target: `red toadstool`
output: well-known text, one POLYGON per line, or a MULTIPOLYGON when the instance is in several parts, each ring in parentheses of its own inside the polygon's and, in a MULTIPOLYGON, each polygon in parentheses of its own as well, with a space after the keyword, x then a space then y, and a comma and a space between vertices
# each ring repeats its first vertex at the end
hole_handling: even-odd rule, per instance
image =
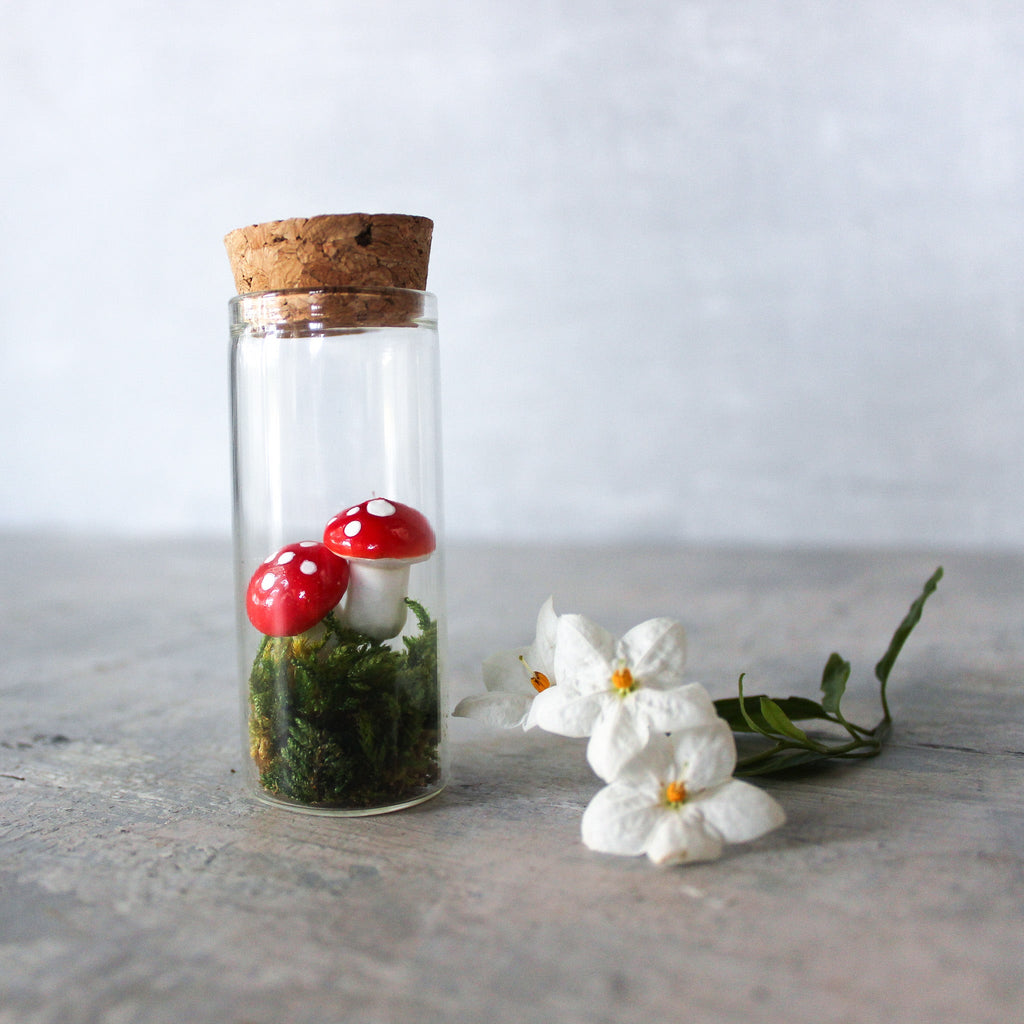
POLYGON ((426 517, 410 506, 382 498, 373 498, 336 515, 326 526, 323 543, 332 551, 348 560, 350 568, 350 583, 343 614, 344 621, 352 629, 379 640, 397 636, 405 625, 408 609, 405 603, 411 564, 426 560, 436 548, 435 535, 426 517))
POLYGON ((259 566, 250 580, 246 594, 246 609, 252 625, 263 634, 277 637, 298 635, 315 626, 339 603, 348 585, 350 573, 348 563, 319 542, 305 541, 286 545, 259 566))

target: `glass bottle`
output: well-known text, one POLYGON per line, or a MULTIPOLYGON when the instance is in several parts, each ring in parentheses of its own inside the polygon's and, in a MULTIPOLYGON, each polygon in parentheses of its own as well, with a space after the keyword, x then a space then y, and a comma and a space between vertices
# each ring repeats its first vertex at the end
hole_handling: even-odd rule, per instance
MULTIPOLYGON (((379 263, 354 271, 346 252, 365 258, 375 235, 385 261, 394 255, 385 230, 393 221, 419 229, 422 218, 345 215, 242 229, 249 232, 239 257, 228 240, 237 284, 308 283, 308 260, 295 273, 296 247, 308 242, 340 270, 329 287, 274 287, 243 291, 230 301, 235 563, 244 745, 249 785, 265 801, 312 813, 350 815, 385 812, 416 804, 438 793, 446 783, 444 609, 438 343, 435 297, 421 288, 364 283, 381 279, 379 263), (266 278, 239 274, 239 263, 264 263, 284 245, 284 259, 266 278), (323 220, 334 233, 329 246, 322 242, 323 220), (299 223, 297 244, 282 228, 299 223)), ((421 274, 408 275, 388 265, 385 280, 425 282, 425 252, 421 274)))

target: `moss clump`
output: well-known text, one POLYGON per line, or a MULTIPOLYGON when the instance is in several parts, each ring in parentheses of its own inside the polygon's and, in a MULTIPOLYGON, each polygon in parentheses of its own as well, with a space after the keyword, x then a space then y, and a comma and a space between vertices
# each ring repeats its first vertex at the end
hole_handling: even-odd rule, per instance
POLYGON ((260 784, 269 794, 308 806, 357 810, 414 800, 438 780, 439 698, 436 624, 419 604, 408 599, 419 623, 419 634, 403 638, 403 647, 398 649, 346 628, 330 613, 316 629, 296 637, 264 637, 255 659, 249 681, 249 751, 258 769, 260 784))

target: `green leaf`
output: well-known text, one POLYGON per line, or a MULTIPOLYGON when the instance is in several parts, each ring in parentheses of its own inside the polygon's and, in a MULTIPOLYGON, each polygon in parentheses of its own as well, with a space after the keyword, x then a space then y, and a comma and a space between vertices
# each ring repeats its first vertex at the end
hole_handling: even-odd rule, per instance
POLYGON ((738 702, 739 712, 748 730, 755 732, 766 732, 759 723, 755 721, 747 710, 743 684, 746 675, 742 672, 738 680, 738 702))
POLYGON ((739 698, 722 698, 714 701, 717 714, 726 721, 733 732, 757 732, 761 730, 752 727, 748 724, 742 710, 739 698))
POLYGON ((808 738, 805 732, 796 726, 782 710, 776 702, 763 695, 760 700, 760 708, 762 716, 771 728, 775 732, 806 743, 808 738))
POLYGON ((886 687, 889 675, 898 656, 911 632, 920 620, 924 605, 928 598, 935 590, 944 573, 943 567, 940 566, 926 582, 921 594, 912 604, 903 620, 897 628, 883 657, 876 665, 875 674, 881 685, 881 699, 885 721, 892 721, 886 695, 886 687))
POLYGON ((943 568, 939 567, 926 583, 921 594, 913 603, 894 634, 887 650, 876 666, 875 675, 883 683, 887 682, 892 667, 910 633, 920 620, 924 605, 927 599, 935 590, 943 575, 943 568))
POLYGON ((940 566, 929 580, 897 629, 886 653, 876 667, 876 674, 881 684, 881 696, 885 718, 872 730, 849 723, 839 709, 850 677, 851 665, 836 652, 830 656, 822 673, 821 686, 823 697, 821 703, 801 697, 774 700, 764 695, 752 698, 744 696, 743 689, 744 674, 739 677, 739 697, 715 700, 716 711, 736 733, 759 734, 769 742, 761 744, 761 749, 740 758, 736 767, 736 775, 765 775, 814 764, 829 759, 860 759, 878 756, 891 731, 891 718, 886 701, 886 684, 893 665, 908 636, 920 618, 924 604, 942 577, 943 571, 940 566), (839 742, 826 739, 813 739, 793 723, 798 720, 822 720, 845 728, 849 737, 839 742))
MULTIPOLYGON (((751 728, 741 710, 739 698, 721 698, 714 701, 717 714, 726 721, 734 732, 757 732, 770 731, 769 724, 758 711, 751 708, 751 704, 758 706, 765 695, 759 695, 745 698, 747 714, 759 728, 751 728)), ((831 720, 819 702, 804 697, 790 696, 792 697, 775 699, 774 702, 790 720, 831 720)))
POLYGON ((834 652, 829 658, 823 671, 821 689, 824 695, 822 705, 825 711, 834 714, 839 712, 841 700, 846 688, 851 669, 850 663, 843 659, 839 654, 834 652))
POLYGON ((809 765, 825 760, 864 759, 877 756, 882 751, 882 739, 878 737, 856 737, 847 742, 833 745, 800 745, 781 738, 774 745, 740 758, 735 769, 735 775, 763 775, 809 765))
POLYGON ((829 758, 830 754, 802 748, 792 748, 777 751, 767 758, 760 759, 750 758, 751 764, 746 764, 741 760, 737 765, 734 773, 738 776, 755 776, 775 773, 816 763, 829 758))

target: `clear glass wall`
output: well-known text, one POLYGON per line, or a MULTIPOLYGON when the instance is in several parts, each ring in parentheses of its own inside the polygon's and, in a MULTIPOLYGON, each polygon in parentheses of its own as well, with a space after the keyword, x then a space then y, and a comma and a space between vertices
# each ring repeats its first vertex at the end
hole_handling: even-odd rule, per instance
POLYGON ((251 784, 262 799, 318 813, 361 814, 392 810, 422 801, 444 788, 447 768, 444 735, 445 620, 443 574, 438 341, 435 298, 429 293, 398 289, 255 293, 231 301, 235 544, 245 744, 251 784), (375 626, 372 602, 400 602, 390 625, 375 626), (416 516, 433 540, 411 541, 403 515, 416 516))

